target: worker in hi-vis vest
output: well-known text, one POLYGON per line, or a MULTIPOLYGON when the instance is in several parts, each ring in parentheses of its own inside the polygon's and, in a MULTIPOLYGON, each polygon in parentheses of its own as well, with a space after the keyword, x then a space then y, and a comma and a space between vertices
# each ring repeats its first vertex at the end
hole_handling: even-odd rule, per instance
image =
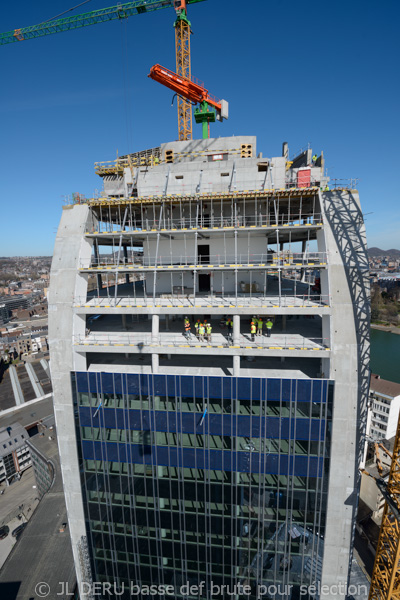
POLYGON ((204 341, 205 328, 203 323, 200 323, 199 326, 199 341, 204 341))
POLYGON ((194 326, 195 328, 195 334, 198 339, 199 339, 199 329, 200 321, 201 320, 197 319, 194 326))
POLYGON ((255 342, 256 326, 255 321, 252 320, 250 326, 251 337, 251 341, 255 342))
POLYGON ((262 336, 263 322, 262 318, 260 316, 257 321, 257 336, 262 336))
POLYGON ((273 325, 273 321, 272 323, 271 319, 268 319, 267 323, 266 324, 267 333, 267 337, 269 337, 271 336, 271 332, 273 325))
POLYGON ((190 332, 191 328, 190 321, 187 316, 186 318, 185 316, 184 325, 185 336, 188 340, 190 337, 190 332))
POLYGON ((210 323, 207 323, 206 327, 207 341, 210 342, 211 342, 211 339, 212 327, 210 323))

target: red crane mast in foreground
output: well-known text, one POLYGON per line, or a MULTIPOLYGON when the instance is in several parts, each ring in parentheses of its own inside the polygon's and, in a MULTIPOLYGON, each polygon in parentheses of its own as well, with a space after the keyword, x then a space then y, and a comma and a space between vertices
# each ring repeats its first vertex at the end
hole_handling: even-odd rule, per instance
MULTIPOLYGON (((200 108, 196 109, 194 114, 196 123, 202 123, 203 133, 203 139, 209 138, 209 123, 228 118, 228 102, 224 100, 220 100, 211 95, 205 87, 198 82, 197 83, 191 79, 183 77, 156 63, 150 70, 149 77, 167 87, 177 93, 178 97, 182 97, 190 103, 200 104, 200 108)), ((191 135, 190 138, 179 138, 182 139, 191 139, 191 135)))

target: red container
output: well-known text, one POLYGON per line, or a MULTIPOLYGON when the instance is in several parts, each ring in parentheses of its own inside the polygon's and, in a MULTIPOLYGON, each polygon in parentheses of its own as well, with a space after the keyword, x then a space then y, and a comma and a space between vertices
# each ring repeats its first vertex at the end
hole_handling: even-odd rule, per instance
POLYGON ((297 187, 299 188, 303 188, 310 187, 311 185, 311 169, 306 167, 305 168, 301 168, 298 170, 297 179, 297 187))

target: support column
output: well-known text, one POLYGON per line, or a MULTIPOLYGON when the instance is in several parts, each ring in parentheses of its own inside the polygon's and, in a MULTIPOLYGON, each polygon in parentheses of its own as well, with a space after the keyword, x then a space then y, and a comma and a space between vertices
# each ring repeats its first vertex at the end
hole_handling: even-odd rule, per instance
POLYGON ((123 314, 121 315, 122 319, 122 328, 125 332, 127 329, 126 318, 126 314, 123 314))
POLYGON ((169 327, 169 316, 167 313, 165 316, 165 331, 169 331, 170 330, 169 327))
POLYGON ((159 341, 159 315, 153 313, 152 318, 152 343, 158 343, 159 341))
POLYGON ((233 315, 233 345, 240 345, 240 315, 233 315))
MULTIPOLYGON (((95 238, 94 243, 94 253, 96 261, 96 265, 100 264, 99 263, 99 254, 97 241, 95 238)), ((102 278, 101 273, 98 273, 96 277, 97 277, 97 286, 100 291, 102 288, 102 278)))
POLYGON ((282 315, 282 331, 286 331, 286 321, 287 317, 286 315, 282 315))
POLYGON ((152 373, 154 374, 158 373, 159 365, 159 355, 155 353, 152 353, 152 373))
POLYGON ((235 377, 239 377, 240 375, 240 355, 234 355, 233 358, 233 376, 235 377))
MULTIPOLYGON (((127 246, 123 246, 124 263, 126 264, 128 261, 128 251, 127 246)), ((126 273, 125 276, 125 283, 128 284, 129 284, 129 273, 126 273)))

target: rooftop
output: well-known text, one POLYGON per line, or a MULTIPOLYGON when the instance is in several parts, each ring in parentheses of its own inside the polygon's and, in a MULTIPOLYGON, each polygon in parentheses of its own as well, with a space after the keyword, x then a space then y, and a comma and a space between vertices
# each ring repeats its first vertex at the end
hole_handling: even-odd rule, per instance
POLYGON ((395 397, 400 395, 400 384, 387 380, 381 379, 379 375, 375 374, 371 374, 370 385, 370 389, 375 392, 388 396, 395 397))

